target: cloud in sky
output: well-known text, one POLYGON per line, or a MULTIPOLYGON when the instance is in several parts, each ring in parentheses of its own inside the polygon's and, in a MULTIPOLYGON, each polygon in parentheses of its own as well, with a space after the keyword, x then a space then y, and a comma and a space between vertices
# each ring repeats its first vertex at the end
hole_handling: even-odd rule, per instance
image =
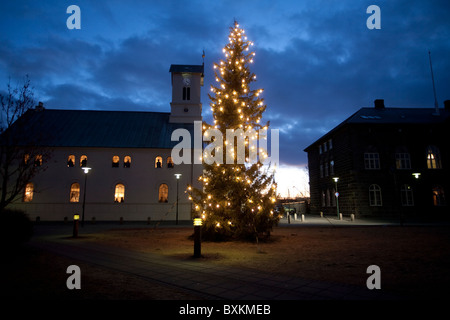
POLYGON ((28 73, 35 89, 35 96, 49 108, 169 111, 171 95, 169 68, 171 64, 200 64, 202 51, 206 51, 205 66, 205 83, 202 98, 205 119, 210 120, 208 92, 213 79, 212 63, 222 58, 222 49, 227 40, 228 29, 236 18, 255 44, 256 56, 252 71, 258 76, 256 86, 265 89, 264 96, 268 107, 264 117, 271 122, 271 127, 280 129, 280 160, 283 165, 304 166, 307 161, 303 149, 361 107, 372 106, 374 99, 384 98, 387 106, 410 107, 433 107, 434 100, 431 83, 428 54, 431 49, 439 104, 449 98, 450 68, 450 23, 448 19, 450 8, 448 1, 376 1, 381 10, 381 30, 366 29, 367 7, 375 3, 364 1, 330 1, 266 0, 225 1, 193 0, 188 2, 175 0, 161 1, 49 1, 41 2, 20 0, 0 3, 0 80, 6 85, 8 77, 17 82, 28 73), (66 7, 75 3, 81 8, 81 30, 68 30, 66 26, 66 7))

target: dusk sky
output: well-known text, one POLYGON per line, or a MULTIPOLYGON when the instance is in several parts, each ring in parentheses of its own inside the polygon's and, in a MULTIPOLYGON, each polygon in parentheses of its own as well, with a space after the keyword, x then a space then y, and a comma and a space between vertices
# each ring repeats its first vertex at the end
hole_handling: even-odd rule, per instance
POLYGON ((205 84, 202 95, 204 120, 211 121, 208 92, 214 78, 212 64, 223 58, 222 49, 226 43, 230 25, 237 20, 255 46, 256 57, 251 69, 257 76, 256 88, 263 88, 267 109, 263 117, 271 123, 270 129, 280 129, 280 181, 293 195, 308 188, 304 170, 307 164, 307 157, 303 149, 362 107, 372 107, 374 99, 384 99, 387 107, 435 107, 428 52, 431 51, 438 104, 443 108, 443 101, 450 98, 450 1, 375 1, 226 0, 78 1, 30 1, 19 0, 0 2, 0 90, 5 90, 10 76, 12 85, 20 84, 28 73, 37 100, 49 109, 80 109, 170 112, 171 90, 169 68, 171 64, 201 64, 203 49, 205 53, 205 84), (81 8, 81 29, 68 30, 66 8, 73 4, 81 8), (366 22, 370 15, 366 11, 370 5, 377 5, 381 10, 381 29, 367 29, 366 22))

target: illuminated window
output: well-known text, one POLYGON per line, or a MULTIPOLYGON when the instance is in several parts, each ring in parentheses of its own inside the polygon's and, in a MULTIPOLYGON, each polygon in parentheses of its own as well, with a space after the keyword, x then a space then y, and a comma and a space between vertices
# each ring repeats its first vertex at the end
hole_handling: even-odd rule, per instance
POLYGON ((79 183, 73 183, 70 188, 70 202, 79 202, 80 194, 80 187, 79 183))
POLYGON ((413 192, 411 186, 406 184, 405 184, 401 186, 401 198, 402 206, 414 206, 413 196, 413 192))
POLYGON ((409 153, 397 153, 395 154, 396 160, 396 168, 399 169, 411 169, 411 164, 410 157, 409 153))
POLYGON ((382 201, 381 188, 376 184, 371 184, 369 188, 369 202, 370 206, 382 206, 382 201))
POLYGON ((161 184, 159 188, 159 202, 168 202, 168 188, 167 184, 161 184))
POLYGON ((24 154, 23 160, 23 164, 26 165, 28 164, 30 157, 30 155, 28 154, 24 154))
POLYGON ((119 156, 115 155, 114 157, 113 155, 112 162, 112 167, 118 168, 119 167, 119 163, 120 159, 119 156))
POLYGON ((114 202, 119 203, 120 203, 124 202, 125 186, 122 184, 117 184, 115 187, 115 198, 114 202))
POLYGON ((443 188, 440 186, 434 186, 432 190, 433 198, 433 205, 436 206, 441 206, 446 205, 445 197, 443 188))
POLYGON ((172 168, 174 167, 174 163, 172 159, 172 157, 168 157, 167 160, 167 166, 168 168, 172 168))
POLYGON ((125 156, 124 159, 124 168, 130 168, 131 166, 131 157, 129 156, 125 156))
POLYGON ((380 165, 379 154, 377 153, 364 153, 365 170, 366 169, 372 170, 375 169, 380 169, 380 165))
POLYGON ((80 158, 80 166, 82 167, 86 167, 87 165, 87 157, 86 155, 82 155, 80 158))
POLYGON ((68 158, 67 163, 67 167, 74 167, 75 163, 75 156, 73 155, 69 155, 68 158))
POLYGON ((24 196, 23 201, 26 202, 31 202, 33 198, 34 188, 34 187, 33 183, 27 183, 25 187, 24 196))
POLYGON ((427 149, 427 168, 430 169, 441 169, 441 165, 440 154, 439 149, 435 146, 428 146, 427 149))
POLYGON ((39 154, 35 156, 34 165, 36 167, 38 167, 42 165, 42 155, 39 155, 39 154))
POLYGON ((155 158, 155 168, 162 168, 162 157, 159 156, 155 158))

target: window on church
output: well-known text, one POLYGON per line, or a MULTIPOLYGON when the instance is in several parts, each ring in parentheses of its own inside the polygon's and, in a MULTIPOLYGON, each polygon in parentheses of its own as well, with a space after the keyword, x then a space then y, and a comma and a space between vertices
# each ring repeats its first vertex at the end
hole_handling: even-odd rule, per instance
POLYGON ((42 155, 39 154, 35 156, 34 165, 36 167, 42 166, 42 155))
POLYGON ((382 201, 381 188, 376 184, 371 184, 369 188, 369 202, 370 206, 382 206, 382 201))
POLYGON ((411 186, 406 184, 405 184, 401 186, 401 200, 402 206, 414 206, 413 196, 413 192, 411 186))
POLYGON ((436 206, 441 206, 446 205, 445 197, 443 188, 440 186, 434 186, 432 190, 433 200, 433 205, 436 206))
POLYGON ((124 168, 130 168, 131 166, 131 157, 129 156, 125 156, 124 159, 124 168))
POLYGON ((155 168, 162 168, 162 158, 161 156, 157 156, 155 159, 155 168))
POLYGON ((67 163, 67 167, 74 167, 75 163, 75 156, 73 155, 69 155, 68 158, 67 163))
POLYGON ((159 198, 158 196, 159 202, 166 203, 168 202, 168 188, 167 184, 161 184, 159 188, 159 198))
POLYGON ((183 100, 190 100, 190 87, 183 87, 183 100))
POLYGON ((33 183, 29 182, 31 183, 27 183, 25 187, 23 201, 26 202, 31 202, 33 198, 34 188, 34 187, 33 183))
POLYGON ((114 202, 116 203, 120 203, 124 202, 125 188, 126 187, 122 184, 117 184, 115 187, 115 195, 114 202))
POLYGON ((86 155, 82 155, 80 158, 80 166, 82 167, 86 167, 87 165, 87 157, 86 155))
POLYGON ((441 162, 439 149, 435 146, 428 146, 427 149, 427 168, 430 169, 441 169, 441 162))
POLYGON ((395 154, 396 160, 396 168, 399 169, 411 169, 410 153, 397 153, 395 154))
POLYGON ((79 202, 80 194, 80 187, 79 183, 73 183, 70 188, 70 202, 75 202, 73 203, 79 202))
POLYGON ((172 159, 173 158, 169 156, 167 159, 167 166, 168 168, 172 168, 174 167, 174 163, 172 159))
POLYGON ((112 162, 112 167, 117 168, 119 167, 119 163, 120 159, 119 156, 115 155, 114 157, 113 155, 112 162))

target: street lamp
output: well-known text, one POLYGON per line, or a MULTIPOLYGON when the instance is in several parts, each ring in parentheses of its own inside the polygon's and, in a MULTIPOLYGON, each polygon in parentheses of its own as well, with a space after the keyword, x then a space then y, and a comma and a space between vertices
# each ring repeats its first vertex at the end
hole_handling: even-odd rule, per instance
POLYGON ((82 218, 81 225, 84 226, 85 208, 86 189, 87 180, 87 176, 88 172, 92 169, 89 167, 82 167, 82 171, 83 170, 85 175, 84 192, 83 200, 82 211, 82 218))
POLYGON ((335 183, 335 193, 336 201, 337 211, 337 215, 338 219, 340 219, 339 208, 338 198, 339 196, 337 185, 337 183, 339 179, 339 177, 333 177, 333 179, 335 183))
POLYGON ((176 203, 176 225, 178 225, 178 209, 179 205, 178 207, 179 197, 178 192, 179 180, 182 174, 181 174, 178 173, 174 174, 177 180, 177 187, 176 196, 177 194, 176 203))

